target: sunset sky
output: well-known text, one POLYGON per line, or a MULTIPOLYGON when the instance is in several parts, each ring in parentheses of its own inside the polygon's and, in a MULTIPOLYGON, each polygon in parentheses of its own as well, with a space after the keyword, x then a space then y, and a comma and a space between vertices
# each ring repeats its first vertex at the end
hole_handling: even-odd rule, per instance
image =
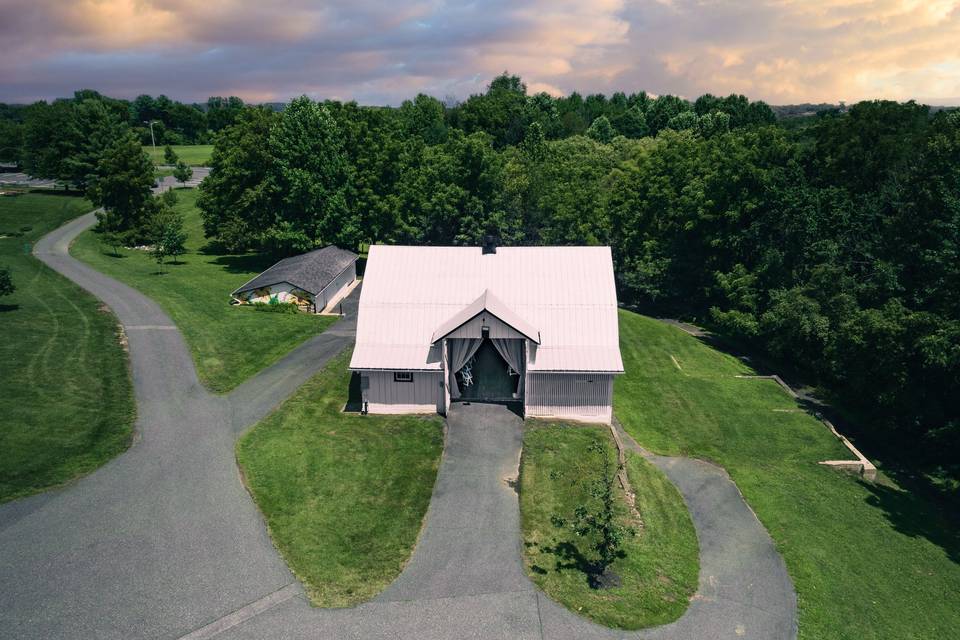
POLYGON ((183 101, 201 101, 212 95, 237 95, 248 101, 282 101, 304 93, 316 98, 354 99, 364 104, 395 104, 419 92, 461 98, 483 89, 491 77, 505 70, 521 75, 531 90, 559 94, 645 90, 694 97, 703 93, 741 93, 773 103, 857 101, 866 98, 918 99, 933 104, 960 104, 960 0, 729 0, 522 0, 377 2, 370 0, 329 1, 279 0, 258 3, 236 0, 0 0, 0 102, 24 102, 70 95, 77 88, 91 88, 116 97, 163 93, 183 101))

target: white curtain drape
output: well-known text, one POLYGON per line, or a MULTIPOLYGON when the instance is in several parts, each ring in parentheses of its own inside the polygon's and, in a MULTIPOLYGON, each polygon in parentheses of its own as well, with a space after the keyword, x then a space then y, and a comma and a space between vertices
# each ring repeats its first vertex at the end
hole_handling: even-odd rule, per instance
POLYGON ((501 356, 519 376, 516 392, 522 395, 522 391, 524 376, 524 357, 523 340, 517 339, 509 339, 491 338, 491 342, 501 356))
POLYGON ((456 379, 456 375, 476 352, 482 343, 482 338, 461 339, 457 338, 448 340, 449 354, 449 387, 451 398, 460 398, 460 393, 459 386, 456 379))

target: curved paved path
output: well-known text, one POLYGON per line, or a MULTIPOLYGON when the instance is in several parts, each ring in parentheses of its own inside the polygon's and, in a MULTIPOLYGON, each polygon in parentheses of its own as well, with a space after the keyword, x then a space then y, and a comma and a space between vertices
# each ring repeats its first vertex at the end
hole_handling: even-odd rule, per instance
POLYGON ((685 640, 725 638, 794 639, 796 606, 790 581, 771 541, 724 472, 704 462, 649 456, 679 487, 690 508, 701 544, 701 586, 687 613, 678 622, 640 634, 624 634, 589 623, 549 600, 526 579, 521 564, 517 497, 509 483, 517 474, 523 421, 499 405, 456 405, 449 416, 447 441, 425 528, 409 566, 377 600, 348 610, 313 610, 269 541, 260 516, 240 483, 232 452, 236 434, 260 418, 352 340, 356 294, 349 301, 348 317, 225 397, 209 395, 197 382, 189 352, 168 317, 150 299, 67 256, 69 241, 95 221, 89 214, 44 237, 35 250, 39 258, 110 304, 127 331, 138 407, 137 440, 128 452, 70 486, 0 507, 0 638, 184 638, 605 638, 634 637, 685 640))

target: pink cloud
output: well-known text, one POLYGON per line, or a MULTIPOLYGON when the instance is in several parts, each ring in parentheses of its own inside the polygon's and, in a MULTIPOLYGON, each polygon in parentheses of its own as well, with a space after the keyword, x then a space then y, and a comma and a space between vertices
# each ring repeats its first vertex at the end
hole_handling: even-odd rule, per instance
POLYGON ((194 101, 216 93, 237 93, 251 100, 284 99, 301 93, 395 103, 418 92, 460 96, 482 89, 492 76, 506 69, 521 75, 531 89, 554 93, 635 90, 686 95, 739 92, 773 102, 856 100, 869 97, 944 99, 960 95, 960 12, 957 0, 750 0, 734 3, 699 0, 488 0, 484 3, 432 0, 395 4, 369 0, 336 1, 284 0, 264 4, 238 0, 98 0, 8 0, 0 32, 6 54, 0 62, 0 100, 26 100, 67 95, 75 88, 88 87, 126 94, 150 91, 194 101))

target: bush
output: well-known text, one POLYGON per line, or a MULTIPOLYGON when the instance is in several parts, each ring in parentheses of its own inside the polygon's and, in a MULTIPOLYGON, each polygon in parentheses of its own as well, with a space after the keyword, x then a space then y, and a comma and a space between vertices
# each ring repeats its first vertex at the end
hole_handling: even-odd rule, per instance
POLYGON ((0 267, 0 297, 10 295, 15 292, 16 288, 12 280, 10 269, 4 266, 5 267, 0 267))
POLYGON ((255 310, 266 312, 295 314, 299 312, 299 307, 293 303, 287 303, 276 301, 272 301, 269 303, 256 302, 251 305, 255 310))

